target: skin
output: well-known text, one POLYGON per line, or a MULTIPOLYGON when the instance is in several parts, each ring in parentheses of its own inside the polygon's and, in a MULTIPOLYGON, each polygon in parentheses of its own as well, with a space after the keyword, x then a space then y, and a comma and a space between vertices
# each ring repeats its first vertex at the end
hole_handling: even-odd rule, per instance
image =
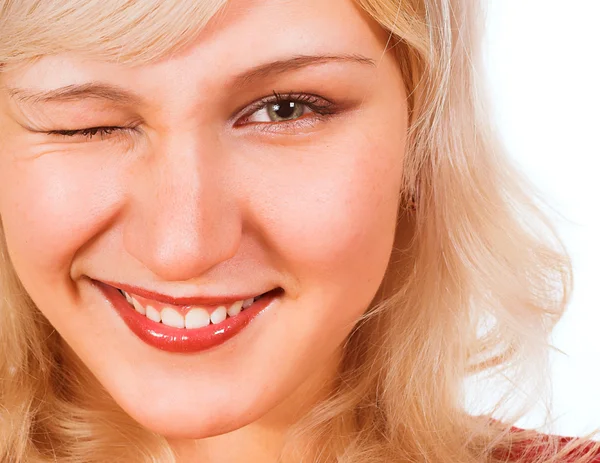
POLYGON ((51 56, 0 76, 0 212, 9 252, 18 275, 37 306, 117 403, 140 424, 167 437, 184 461, 274 461, 284 430, 328 391, 340 357, 341 344, 373 298, 385 274, 394 237, 407 124, 406 97, 399 69, 390 53, 383 53, 388 36, 349 0, 230 2, 226 14, 208 26, 187 50, 150 64, 127 66, 72 54, 51 56), (192 354, 167 353, 148 346, 135 337, 88 278, 131 284, 175 297, 259 293, 281 286, 284 296, 231 341, 208 351, 192 354), (337 103, 338 113, 319 120, 310 110, 293 122, 269 121, 266 109, 256 111, 251 121, 238 124, 245 107, 274 93, 310 93, 337 103), (91 82, 107 83, 136 94, 136 101, 110 101, 80 97, 64 102, 34 102, 14 89, 42 91, 91 82), (361 55, 376 63, 330 62, 260 77, 242 86, 230 87, 231 79, 256 65, 300 55, 361 55), (136 129, 103 136, 66 138, 43 131, 135 124, 136 129))

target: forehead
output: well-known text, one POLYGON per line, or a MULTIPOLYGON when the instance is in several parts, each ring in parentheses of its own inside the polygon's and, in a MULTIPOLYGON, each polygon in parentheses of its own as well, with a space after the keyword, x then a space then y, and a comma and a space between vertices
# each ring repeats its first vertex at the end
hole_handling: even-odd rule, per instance
MULTIPOLYGON (((140 83, 147 71, 161 69, 160 75, 170 83, 192 79, 200 85, 198 78, 205 74, 208 80, 214 81, 216 76, 229 76, 239 74, 260 64, 301 55, 357 55, 379 60, 387 39, 387 33, 381 28, 352 0, 230 0, 197 32, 186 46, 158 57, 139 69, 140 83), (190 65, 197 71, 191 74, 190 65)), ((35 87, 42 80, 48 87, 64 85, 65 75, 71 84, 87 81, 91 78, 106 77, 116 77, 114 66, 100 60, 94 54, 66 53, 44 57, 22 72, 7 76, 9 84, 19 83, 23 86, 35 87)), ((121 18, 120 13, 115 12, 116 18, 121 18)), ((128 21, 128 17, 122 17, 122 21, 128 21)))
POLYGON ((204 58, 204 62, 221 67, 246 69, 259 62, 264 62, 282 57, 288 57, 296 53, 304 55, 313 55, 354 53, 366 55, 383 48, 388 35, 352 0, 231 0, 216 14, 187 47, 175 55, 170 55, 167 60, 172 61, 193 55, 204 58))
POLYGON ((309 47, 317 40, 322 39, 329 40, 328 45, 346 43, 352 46, 357 46, 374 34, 380 39, 384 39, 385 34, 354 0, 229 0, 221 10, 207 25, 200 34, 200 38, 226 38, 236 42, 239 48, 257 51, 254 46, 258 44, 276 48, 280 44, 285 45, 290 41, 309 47))
POLYGON ((299 55, 340 55, 353 53, 373 57, 384 45, 388 35, 352 0, 231 0, 215 15, 186 48, 156 61, 156 64, 189 61, 205 63, 215 70, 226 68, 232 71, 248 69, 259 63, 299 55))

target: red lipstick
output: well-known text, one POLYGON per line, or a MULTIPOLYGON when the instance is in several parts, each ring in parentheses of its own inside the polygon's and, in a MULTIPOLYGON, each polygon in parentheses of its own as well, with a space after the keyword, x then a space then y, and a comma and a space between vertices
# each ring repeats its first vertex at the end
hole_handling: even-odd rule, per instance
POLYGON ((240 332, 255 318, 272 304, 283 292, 281 287, 263 294, 251 305, 235 316, 226 318, 223 322, 195 329, 175 328, 150 320, 144 315, 137 312, 129 303, 117 288, 96 280, 92 280, 93 284, 98 287, 134 334, 148 345, 164 351, 178 353, 194 353, 210 349, 224 343, 240 332))
POLYGON ((224 297, 184 297, 176 298, 154 292, 134 286, 104 281, 104 284, 124 291, 132 295, 137 295, 147 299, 167 304, 178 306, 212 306, 227 305, 240 300, 245 300, 257 296, 257 294, 246 294, 224 297))

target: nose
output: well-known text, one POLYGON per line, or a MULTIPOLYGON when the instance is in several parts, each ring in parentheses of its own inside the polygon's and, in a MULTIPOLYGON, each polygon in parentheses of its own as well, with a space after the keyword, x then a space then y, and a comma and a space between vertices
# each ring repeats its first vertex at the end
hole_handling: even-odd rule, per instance
POLYGON ((165 143, 149 155, 144 157, 128 175, 130 196, 129 206, 126 215, 123 240, 126 251, 161 279, 169 281, 186 281, 199 276, 218 264, 232 258, 237 252, 241 239, 242 225, 231 180, 222 157, 217 156, 217 149, 188 137, 165 143))

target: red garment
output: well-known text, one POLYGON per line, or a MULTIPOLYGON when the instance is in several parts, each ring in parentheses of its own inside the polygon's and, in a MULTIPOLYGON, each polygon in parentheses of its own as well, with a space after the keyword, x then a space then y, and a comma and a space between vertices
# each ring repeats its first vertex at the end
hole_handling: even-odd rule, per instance
MULTIPOLYGON (((494 456, 508 462, 516 462, 521 463, 532 462, 554 447, 559 451, 568 449, 565 455, 560 458, 557 462, 564 463, 577 463, 581 462, 594 463, 600 463, 600 445, 592 441, 584 441, 575 445, 576 438, 551 435, 538 435, 537 438, 524 442, 514 444, 509 451, 503 450, 499 450, 494 456), (584 455, 588 454, 592 450, 592 457, 583 458, 584 455), (573 448, 568 448, 569 444, 573 444, 573 448)), ((513 428, 515 432, 524 431, 517 428, 513 428)))

